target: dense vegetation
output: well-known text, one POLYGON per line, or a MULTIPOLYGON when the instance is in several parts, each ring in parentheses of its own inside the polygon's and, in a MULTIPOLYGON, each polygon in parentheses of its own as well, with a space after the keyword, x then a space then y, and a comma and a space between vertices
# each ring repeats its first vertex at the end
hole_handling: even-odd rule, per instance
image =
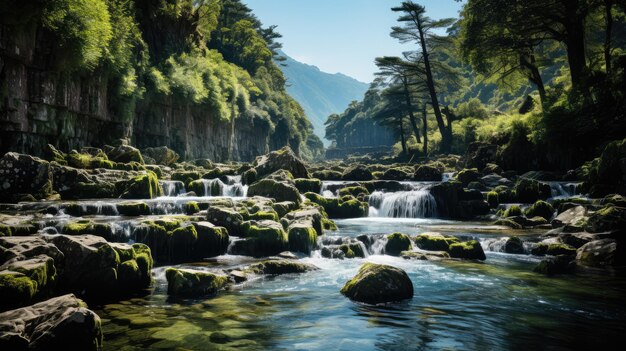
POLYGON ((547 2, 535 1, 469 0, 464 6, 458 19, 429 19, 423 6, 407 1, 392 10, 399 13, 399 26, 392 28, 391 35, 411 49, 401 57, 382 57, 375 60, 380 69, 379 77, 359 106, 365 108, 357 116, 351 107, 342 114, 330 116, 327 122, 327 137, 338 144, 372 126, 386 126, 396 134, 396 152, 400 158, 423 157, 440 153, 464 153, 470 144, 477 141, 498 145, 502 158, 520 158, 506 167, 520 171, 539 168, 564 170, 576 167, 598 155, 609 142, 625 138, 626 123, 624 97, 626 92, 626 24, 625 5, 623 1, 568 0, 547 2))
POLYGON ((181 106, 199 106, 206 110, 206 117, 224 121, 233 119, 245 114, 253 114, 267 123, 271 129, 270 148, 274 149, 288 145, 305 157, 313 157, 321 153, 321 142, 312 132, 312 127, 300 105, 286 93, 284 76, 275 62, 280 44, 274 41, 281 36, 271 27, 264 27, 247 6, 238 0, 65 0, 41 1, 28 0, 24 1, 1 1, 0 6, 0 20, 8 37, 19 38, 22 33, 36 31, 51 44, 45 59, 59 75, 70 77, 106 77, 109 103, 116 115, 122 116, 131 125, 138 105, 150 106, 150 102, 168 99, 181 106))

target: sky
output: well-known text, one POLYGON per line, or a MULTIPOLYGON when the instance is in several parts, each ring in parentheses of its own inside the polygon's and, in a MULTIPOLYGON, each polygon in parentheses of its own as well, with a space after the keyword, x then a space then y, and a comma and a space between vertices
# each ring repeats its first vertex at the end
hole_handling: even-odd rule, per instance
MULTIPOLYGON (((391 11, 391 7, 399 5, 402 0, 243 0, 253 11, 265 26, 277 25, 277 31, 284 36, 279 41, 283 43, 283 51, 296 60, 319 67, 322 71, 330 73, 342 73, 367 83, 371 82, 377 69, 374 63, 374 58, 382 56, 400 56, 402 52, 414 50, 414 45, 402 44, 389 36, 391 27, 397 25, 398 14, 391 11)), ((419 3, 425 6, 429 17, 436 19, 457 16, 462 4, 453 0, 420 0, 419 3)))

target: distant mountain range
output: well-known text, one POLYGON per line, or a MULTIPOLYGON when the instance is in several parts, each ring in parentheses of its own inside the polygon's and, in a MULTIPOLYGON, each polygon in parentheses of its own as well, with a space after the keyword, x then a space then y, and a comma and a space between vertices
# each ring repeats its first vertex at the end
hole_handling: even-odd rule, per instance
POLYGON ((342 113, 353 100, 361 101, 370 84, 361 82, 353 78, 340 73, 333 74, 322 72, 318 67, 302 63, 282 53, 287 59, 283 64, 287 66, 280 66, 287 79, 287 92, 301 104, 314 127, 315 134, 319 136, 327 147, 329 140, 324 139, 325 131, 324 124, 330 114, 337 113, 342 113))

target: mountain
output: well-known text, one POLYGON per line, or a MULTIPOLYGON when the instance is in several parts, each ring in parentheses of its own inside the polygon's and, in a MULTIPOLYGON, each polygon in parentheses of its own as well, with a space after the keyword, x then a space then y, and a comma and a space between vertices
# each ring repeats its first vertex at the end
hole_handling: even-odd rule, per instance
POLYGON ((281 68, 287 79, 287 91, 304 109, 314 127, 314 133, 319 136, 326 146, 331 142, 324 138, 325 132, 324 124, 330 114, 343 112, 349 105, 351 101, 361 101, 369 85, 353 78, 340 73, 332 74, 321 71, 318 67, 302 63, 282 53, 287 59, 281 68))

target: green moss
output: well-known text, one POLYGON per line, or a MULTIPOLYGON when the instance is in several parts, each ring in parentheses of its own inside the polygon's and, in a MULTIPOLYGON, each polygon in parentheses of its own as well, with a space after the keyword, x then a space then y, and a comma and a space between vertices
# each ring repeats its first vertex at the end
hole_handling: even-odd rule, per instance
POLYGON ((257 274, 279 275, 284 274, 290 274, 303 273, 317 269, 317 267, 309 264, 288 260, 269 260, 257 263, 256 263, 246 268, 245 271, 257 274))
POLYGON ((66 224, 63 228, 63 233, 70 235, 77 235, 90 234, 93 226, 93 222, 89 220, 82 220, 66 224))
POLYGON ((128 199, 152 199, 163 195, 163 191, 161 186, 155 173, 151 171, 146 171, 146 173, 129 180, 116 183, 116 187, 121 198, 128 199))
POLYGON ((346 258, 354 258, 358 257, 363 258, 365 257, 365 252, 361 243, 350 243, 348 244, 343 244, 339 246, 339 250, 340 250, 344 253, 346 258))
POLYGON ((302 193, 311 192, 319 192, 321 188, 322 183, 321 180, 314 178, 309 179, 305 178, 298 178, 294 180, 296 188, 302 193))
POLYGON ((531 250, 531 254, 538 256, 549 255, 553 256, 564 255, 576 255, 576 249, 570 245, 558 243, 549 244, 545 243, 540 243, 531 250))
POLYGON ((325 198, 318 194, 309 192, 303 195, 312 202, 321 205, 331 218, 355 218, 367 216, 369 209, 369 205, 356 199, 350 195, 347 195, 341 198, 325 198))
POLYGON ((336 231, 337 229, 336 223, 332 220, 325 218, 324 217, 322 221, 323 227, 326 230, 336 231))
POLYGON ((198 202, 194 201, 190 201, 184 204, 184 212, 188 215, 194 214, 201 211, 198 205, 198 202))
POLYGON ((454 179, 461 182, 464 186, 467 186, 471 182, 479 180, 481 176, 480 172, 475 168, 471 168, 473 169, 464 169, 460 171, 456 174, 454 179))
POLYGON ((348 195, 353 195, 351 196, 357 197, 360 195, 364 194, 365 195, 369 195, 370 193, 365 187, 361 186, 354 186, 352 187, 348 187, 340 189, 338 194, 340 198, 341 197, 348 195))
POLYGON ((499 203, 499 196, 498 192, 495 191, 491 191, 486 194, 487 201, 492 208, 496 207, 499 203))
POLYGON ((89 168, 95 169, 99 168, 110 169, 114 169, 115 166, 113 162, 107 159, 99 157, 95 157, 91 159, 89 164, 89 168))
POLYGON ((180 181, 184 183, 186 187, 188 186, 190 182, 200 179, 203 175, 199 172, 193 171, 175 171, 171 176, 171 180, 176 181, 180 181))
POLYGON ((273 211, 257 211, 257 212, 250 214, 249 213, 248 219, 255 220, 269 220, 278 221, 279 217, 277 213, 273 211))
POLYGON ((3 296, 0 300, 0 310, 4 310, 8 308, 16 308, 30 303, 37 292, 37 283, 28 277, 15 274, 0 274, 0 296, 3 296))
POLYGON ((341 180, 342 176, 342 173, 338 171, 332 170, 322 170, 324 171, 319 171, 313 172, 312 176, 321 180, 341 180))
POLYGON ((555 211, 552 205, 542 200, 538 200, 540 201, 535 202, 532 206, 525 210, 525 214, 529 219, 536 216, 541 217, 549 221, 553 216, 555 211))
POLYGON ((11 227, 7 226, 3 224, 0 224, 0 237, 7 236, 12 236, 12 231, 11 227))
POLYGON ((392 256, 399 256, 402 251, 408 251, 412 249, 411 241, 408 235, 400 233, 395 233, 387 235, 387 242, 385 246, 385 253, 392 256))
POLYGON ((423 250, 434 251, 448 251, 451 244, 458 242, 458 238, 454 237, 445 237, 438 233, 425 233, 419 235, 415 237, 416 246, 423 250))
POLYGON ((402 300, 413 297, 413 285, 406 272, 394 267, 371 263, 366 263, 361 266, 357 275, 347 282, 339 292, 353 300, 373 304, 402 300))
POLYGON ((193 225, 189 225, 187 226, 178 228, 171 232, 170 237, 170 258, 171 262, 187 262, 194 259, 194 248, 198 239, 198 235, 197 231, 193 225))
POLYGON ((311 227, 307 227, 301 226, 296 225, 289 228, 288 233, 289 250, 296 252, 302 252, 308 254, 317 247, 317 233, 315 229, 311 227))
POLYGON ((277 254, 285 250, 289 247, 289 243, 287 234, 280 224, 276 223, 271 225, 263 222, 259 225, 254 225, 249 222, 244 222, 244 229, 245 237, 249 238, 248 241, 248 254, 258 257, 263 256, 268 256, 277 254))
POLYGON ((173 268, 168 268, 166 271, 166 278, 168 282, 168 295, 172 296, 189 297, 194 297, 206 295, 214 295, 220 290, 226 287, 229 283, 229 279, 227 276, 223 276, 201 271, 179 269, 173 268))
POLYGON ((131 201, 121 202, 116 205, 118 213, 125 216, 135 216, 150 215, 150 208, 147 204, 143 202, 131 201))
POLYGON ((66 159, 68 166, 81 169, 86 169, 90 168, 92 156, 88 154, 72 153, 66 155, 66 159))
POLYGON ((519 205, 512 205, 504 211, 503 216, 504 217, 506 218, 511 217, 520 216, 522 215, 522 211, 519 205))
POLYGON ((449 253, 452 258, 469 259, 485 260, 486 258, 485 254, 479 242, 475 240, 470 240, 472 241, 464 242, 454 243, 450 245, 449 253))
POLYGON ((116 245, 112 247, 114 248, 120 258, 120 262, 124 262, 129 260, 133 260, 136 258, 136 254, 132 246, 120 245, 116 245))

